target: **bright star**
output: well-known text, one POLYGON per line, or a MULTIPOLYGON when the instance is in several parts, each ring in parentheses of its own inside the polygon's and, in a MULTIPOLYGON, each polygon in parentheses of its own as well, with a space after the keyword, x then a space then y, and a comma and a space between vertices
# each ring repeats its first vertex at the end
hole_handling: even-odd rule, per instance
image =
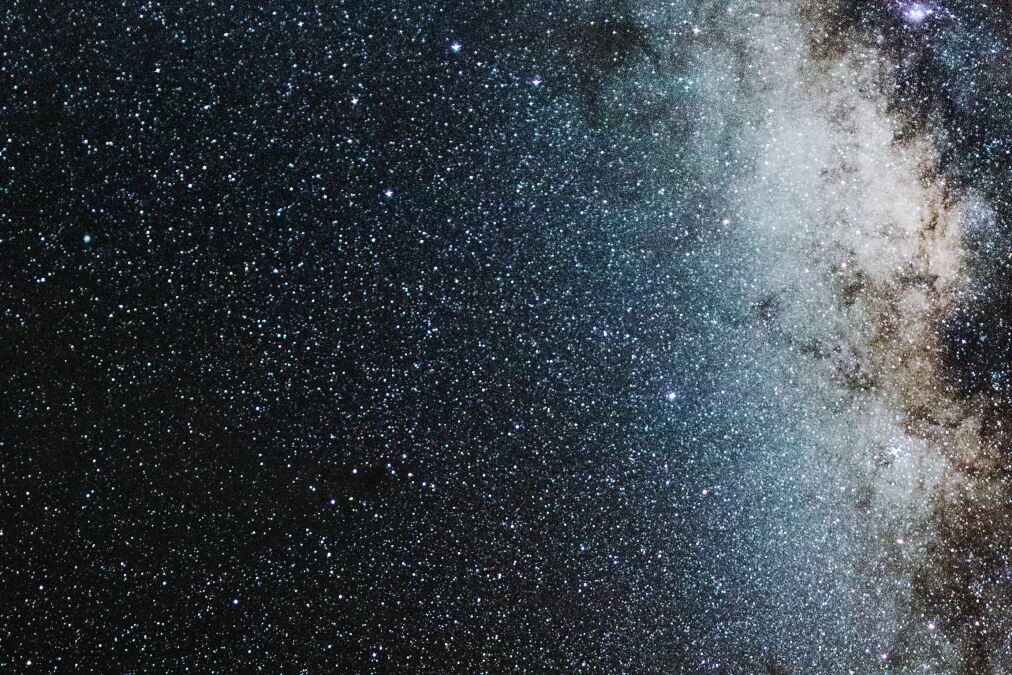
POLYGON ((907 20, 912 23, 920 23, 924 21, 932 15, 934 11, 922 3, 914 3, 907 8, 904 12, 904 15, 907 20))

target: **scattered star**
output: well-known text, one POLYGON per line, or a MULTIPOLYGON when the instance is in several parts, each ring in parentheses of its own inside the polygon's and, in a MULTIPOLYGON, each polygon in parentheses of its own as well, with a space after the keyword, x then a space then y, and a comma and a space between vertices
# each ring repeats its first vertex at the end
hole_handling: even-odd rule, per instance
POLYGON ((5 423, 0 429, 0 572, 6 597, 0 669, 54 672, 396 672, 729 673, 1012 672, 1012 488, 1008 480, 1012 418, 1012 13, 1006 3, 959 0, 849 0, 410 3, 188 3, 76 3, 73 13, 46 12, 40 3, 5 3, 1 234, 5 423))

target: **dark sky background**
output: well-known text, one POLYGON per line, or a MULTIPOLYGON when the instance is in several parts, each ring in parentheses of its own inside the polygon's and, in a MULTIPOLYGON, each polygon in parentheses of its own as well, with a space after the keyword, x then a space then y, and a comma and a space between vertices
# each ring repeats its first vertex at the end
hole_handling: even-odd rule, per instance
MULTIPOLYGON (((733 581, 752 545, 780 547, 764 525, 787 507, 762 491, 723 490, 741 457, 769 451, 792 428, 749 360, 744 252, 729 249, 736 223, 726 217, 741 163, 733 137, 761 112, 744 102, 713 132, 711 98, 697 92, 718 50, 728 83, 753 92, 749 46, 722 17, 735 2, 328 2, 42 3, 13 0, 0 9, 0 331, 3 395, 0 410, 0 668, 9 672, 811 672, 797 653, 774 654, 759 635, 770 622, 792 622, 733 581)), ((954 1, 914 27, 895 2, 824 3, 827 45, 861 32, 900 66, 891 109, 914 129, 939 129, 940 172, 990 201, 998 227, 968 235, 977 291, 943 327, 951 370, 967 396, 984 391, 1006 406, 1009 287, 1004 262, 1011 145, 1008 14, 976 3, 954 1)), ((779 585, 778 571, 748 568, 749 588, 779 585)))

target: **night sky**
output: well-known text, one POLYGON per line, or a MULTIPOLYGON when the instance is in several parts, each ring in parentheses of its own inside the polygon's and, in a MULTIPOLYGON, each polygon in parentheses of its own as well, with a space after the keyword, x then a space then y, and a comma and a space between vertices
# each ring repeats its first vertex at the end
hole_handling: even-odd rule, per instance
POLYGON ((1012 3, 959 0, 624 0, 405 2, 36 2, 8 0, 0 11, 0 671, 80 673, 715 673, 719 674, 1012 673, 1012 3))

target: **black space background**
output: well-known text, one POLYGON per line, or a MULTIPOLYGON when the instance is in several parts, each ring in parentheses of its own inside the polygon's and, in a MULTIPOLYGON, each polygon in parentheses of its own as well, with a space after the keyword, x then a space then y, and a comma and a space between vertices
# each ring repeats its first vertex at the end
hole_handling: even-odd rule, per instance
MULTIPOLYGON (((720 538, 749 525, 695 517, 692 497, 719 479, 715 468, 745 445, 746 431, 715 422, 728 353, 706 301, 734 271, 707 276, 701 259, 721 241, 718 187, 697 185, 687 138, 701 112, 677 84, 693 56, 662 36, 663 52, 624 3, 473 3, 340 2, 32 3, 13 1, 0 8, 0 333, 3 403, 0 407, 0 669, 72 672, 676 672, 692 672, 697 656, 722 636, 699 627, 719 622, 720 538)), ((941 151, 952 180, 982 191, 1005 220, 1009 122, 999 99, 1010 90, 1001 62, 985 56, 1004 33, 1005 15, 957 2, 962 24, 936 22, 927 42, 912 41, 876 3, 856 2, 838 21, 883 35, 884 48, 905 65, 896 108, 953 129, 941 151)), ((1008 364, 1006 266, 984 264, 1004 238, 978 239, 982 295, 948 323, 954 373, 975 394, 1008 364)))
POLYGON ((643 641, 673 631, 671 597, 655 601, 648 588, 676 573, 678 513, 654 488, 682 470, 668 465, 676 421, 663 415, 679 282, 660 263, 689 239, 651 199, 679 168, 660 155, 645 164, 658 114, 604 100, 603 84, 627 68, 649 68, 653 56, 621 8, 550 11, 545 7, 274 2, 255 8, 224 3, 13 3, 3 11, 2 188, 0 250, 3 346, 2 497, 0 667, 77 672, 429 671, 618 669, 638 660, 643 641), (644 211, 664 223, 645 232, 636 226, 644 211))

